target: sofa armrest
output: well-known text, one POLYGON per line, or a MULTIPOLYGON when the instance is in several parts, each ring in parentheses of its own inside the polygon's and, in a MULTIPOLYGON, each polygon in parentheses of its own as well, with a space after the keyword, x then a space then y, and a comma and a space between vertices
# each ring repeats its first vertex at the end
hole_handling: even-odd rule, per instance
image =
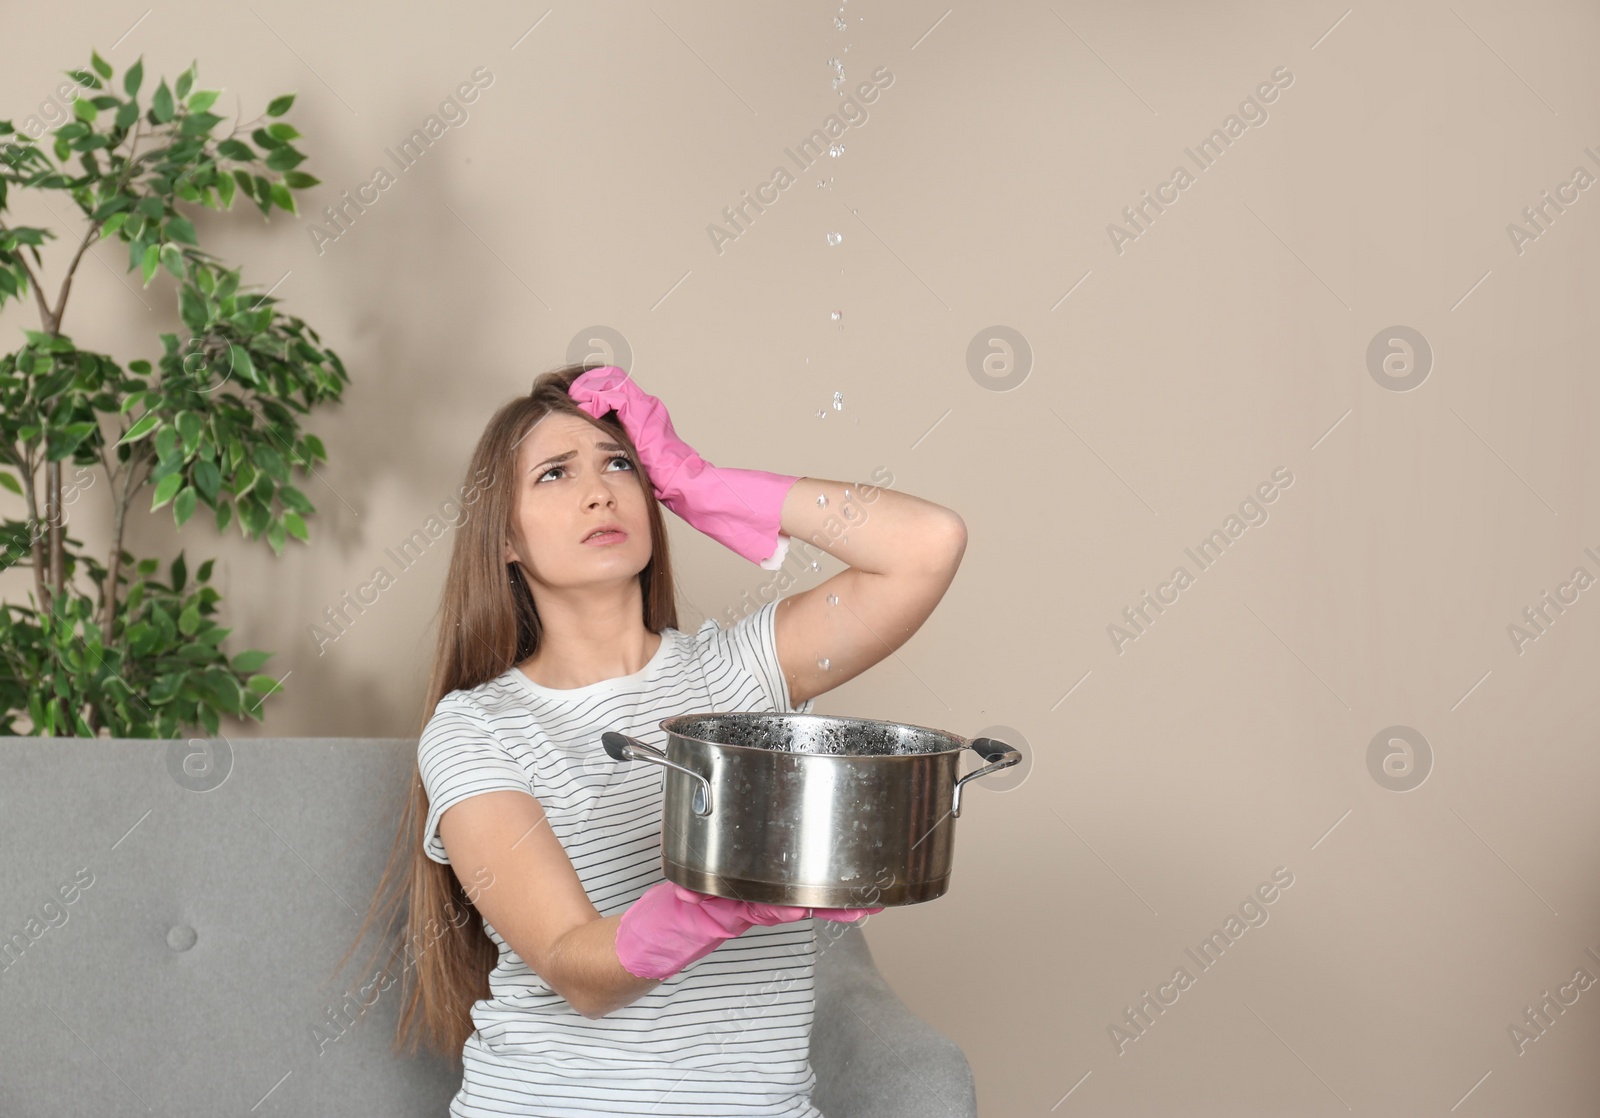
POLYGON ((970 1067, 960 1047, 915 1015, 896 995, 876 967, 861 928, 817 920, 816 1004, 810 1047, 811 1061, 817 1080, 812 1100, 827 1118, 977 1118, 975 1087, 970 1067))

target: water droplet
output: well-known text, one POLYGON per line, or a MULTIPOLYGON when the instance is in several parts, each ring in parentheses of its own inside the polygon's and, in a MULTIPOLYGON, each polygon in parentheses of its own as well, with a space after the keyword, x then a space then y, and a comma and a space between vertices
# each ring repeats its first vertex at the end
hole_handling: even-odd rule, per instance
MULTIPOLYGON (((836 158, 842 155, 845 149, 843 144, 833 143, 829 147, 828 152, 831 157, 836 158)), ((837 88, 837 83, 835 87, 837 88)))
POLYGON ((842 73, 843 67, 842 61, 838 57, 833 57, 828 60, 828 67, 838 73, 842 73))
POLYGON ((826 237, 827 243, 831 246, 836 246, 842 242, 842 234, 838 232, 829 232, 826 237))
POLYGON ((842 320, 842 312, 838 310, 834 310, 830 312, 830 316, 833 321, 838 322, 842 320))
POLYGON ((836 15, 834 22, 836 28, 842 31, 847 29, 847 24, 844 19, 836 15))
POLYGON ((829 659, 824 657, 819 657, 817 661, 819 667, 824 670, 828 670, 830 665, 829 659))
POLYGON ((820 563, 816 560, 811 561, 811 566, 813 570, 820 570, 820 563))
POLYGON ((841 536, 839 541, 842 546, 848 544, 848 536, 841 536))
POLYGON ((819 507, 826 507, 827 503, 827 498, 825 494, 819 494, 817 497, 816 502, 819 507))
POLYGON ((829 594, 827 597, 827 601, 829 605, 837 605, 839 602, 839 597, 835 594, 829 594))
POLYGON ((834 410, 842 410, 843 406, 843 401, 842 392, 836 391, 834 394, 832 403, 834 410))

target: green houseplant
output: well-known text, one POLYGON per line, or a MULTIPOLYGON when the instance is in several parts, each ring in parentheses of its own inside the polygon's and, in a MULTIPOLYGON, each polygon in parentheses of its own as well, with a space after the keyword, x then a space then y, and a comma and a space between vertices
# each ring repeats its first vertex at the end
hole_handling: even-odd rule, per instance
POLYGON ((168 85, 164 77, 141 107, 142 58, 127 69, 115 93, 110 64, 91 51, 91 70, 72 70, 73 118, 45 138, 0 119, 0 306, 32 297, 40 322, 21 348, 0 358, 0 484, 25 500, 27 519, 0 521, 0 568, 31 567, 30 604, 0 602, 0 733, 173 738, 198 725, 215 734, 222 714, 260 719, 261 701, 283 685, 260 669, 272 653, 252 649, 228 656, 208 559, 191 576, 181 551, 161 579, 156 558, 137 559, 122 547, 129 510, 148 486, 152 512, 169 505, 180 527, 204 505, 213 512, 219 533, 235 521, 246 540, 264 537, 277 555, 291 536, 305 543, 313 504, 293 481, 327 458, 321 441, 300 429, 300 417, 340 395, 348 377, 340 359, 303 320, 279 312, 275 298, 241 291, 239 274, 200 248, 194 223, 177 208, 180 202, 223 211, 241 194, 266 216, 274 206, 296 214, 293 191, 315 185, 292 142, 301 135, 284 119, 295 95, 272 99, 263 115, 217 138, 216 90, 195 90, 196 64, 168 85), (126 363, 76 346, 62 326, 74 274, 92 244, 114 238, 127 246, 127 270, 139 269, 147 288, 161 268, 173 275, 184 334, 162 333, 160 359, 126 363), (87 225, 51 300, 45 292, 42 247, 54 232, 7 221, 8 202, 21 189, 64 195, 87 225), (66 529, 80 494, 103 477, 112 509, 109 557, 100 563, 66 529))

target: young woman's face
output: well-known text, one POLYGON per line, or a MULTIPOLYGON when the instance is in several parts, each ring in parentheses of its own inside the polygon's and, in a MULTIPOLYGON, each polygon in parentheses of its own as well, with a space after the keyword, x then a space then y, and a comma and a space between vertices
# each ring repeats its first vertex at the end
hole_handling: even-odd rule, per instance
POLYGON ((518 448, 517 482, 511 539, 505 544, 505 562, 519 561, 530 577, 548 586, 574 586, 635 578, 647 565, 652 553, 646 498, 641 486, 642 476, 621 444, 614 442, 610 433, 577 416, 553 411, 537 423, 518 448), (584 542, 597 529, 607 524, 620 526, 622 533, 584 542))

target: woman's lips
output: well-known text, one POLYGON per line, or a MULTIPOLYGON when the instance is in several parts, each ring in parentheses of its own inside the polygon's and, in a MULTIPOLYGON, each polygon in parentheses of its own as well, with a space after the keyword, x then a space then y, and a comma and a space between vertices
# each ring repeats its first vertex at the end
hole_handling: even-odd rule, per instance
POLYGON ((617 531, 611 531, 597 534, 582 541, 585 545, 597 546, 610 545, 620 543, 626 540, 627 536, 625 532, 617 531))

